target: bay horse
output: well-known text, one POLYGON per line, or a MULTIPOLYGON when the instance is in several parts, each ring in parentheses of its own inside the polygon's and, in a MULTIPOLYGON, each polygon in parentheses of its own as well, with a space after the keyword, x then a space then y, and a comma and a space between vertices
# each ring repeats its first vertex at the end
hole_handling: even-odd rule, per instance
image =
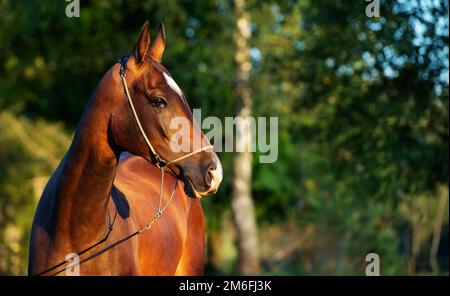
POLYGON ((77 126, 71 146, 47 183, 36 209, 31 234, 28 271, 29 275, 65 275, 66 268, 78 269, 80 275, 201 275, 203 271, 205 246, 205 221, 200 201, 201 197, 216 193, 222 180, 222 169, 220 161, 209 142, 193 119, 192 113, 184 95, 168 71, 161 63, 166 41, 164 27, 161 23, 152 45, 150 41, 149 23, 147 20, 141 29, 138 41, 130 55, 111 67, 99 82, 77 126), (191 152, 174 152, 170 145, 175 131, 169 124, 174 117, 185 117, 190 124, 189 143, 199 140, 202 148, 196 149, 191 145, 191 152), (67 255, 76 253, 77 260, 70 266, 67 255))

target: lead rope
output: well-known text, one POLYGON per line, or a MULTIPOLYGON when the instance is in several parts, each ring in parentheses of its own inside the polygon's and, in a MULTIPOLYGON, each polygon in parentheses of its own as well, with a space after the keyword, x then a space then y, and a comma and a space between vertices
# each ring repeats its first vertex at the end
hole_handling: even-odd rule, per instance
MULTIPOLYGON (((164 178, 164 168, 161 168, 161 185, 159 201, 159 205, 157 210, 154 216, 152 221, 138 230, 117 241, 84 259, 79 261, 79 262, 68 265, 52 274, 50 275, 54 276, 66 270, 70 269, 74 267, 82 264, 94 258, 118 245, 145 231, 150 229, 154 223, 158 221, 172 200, 174 196, 178 183, 178 179, 176 179, 175 185, 169 198, 164 207, 161 207, 162 204, 163 194, 162 186, 164 178)), ((112 230, 112 225, 110 225, 108 235, 103 239, 99 242, 93 246, 85 250, 78 254, 80 255, 85 252, 102 243, 107 239, 109 235, 112 230)), ((63 261, 55 266, 37 274, 38 276, 44 274, 57 268, 65 264, 68 261, 63 261)))
POLYGON ((178 179, 176 179, 175 187, 174 188, 168 200, 164 206, 165 207, 162 207, 163 195, 164 173, 165 171, 164 167, 160 168, 161 172, 161 180, 160 193, 158 209, 154 215, 153 220, 138 231, 138 233, 140 233, 146 230, 150 229, 153 224, 158 221, 158 220, 162 215, 172 200, 178 183, 178 179))

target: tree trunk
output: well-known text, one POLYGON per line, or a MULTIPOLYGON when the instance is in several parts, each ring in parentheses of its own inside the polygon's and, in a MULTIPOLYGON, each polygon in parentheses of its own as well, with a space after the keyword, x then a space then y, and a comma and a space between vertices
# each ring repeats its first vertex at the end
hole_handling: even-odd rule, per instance
POLYGON ((252 155, 250 151, 251 141, 252 137, 249 118, 251 114, 252 102, 249 80, 250 72, 252 67, 250 59, 250 51, 247 41, 251 34, 248 18, 245 12, 245 0, 235 0, 235 12, 237 21, 236 24, 237 30, 234 37, 234 41, 236 48, 235 58, 236 66, 236 83, 234 91, 235 97, 240 105, 237 114, 244 119, 241 124, 237 123, 236 128, 237 134, 235 147, 245 147, 243 152, 236 152, 233 168, 234 168, 233 192, 232 203, 234 223, 236 227, 239 259, 238 266, 239 272, 243 274, 257 274, 260 268, 258 246, 257 229, 251 188, 252 164, 252 155))
POLYGON ((440 194, 441 194, 438 205, 437 210, 434 227, 433 236, 432 242, 430 250, 430 264, 434 272, 437 272, 439 269, 439 267, 437 259, 437 255, 441 238, 442 227, 446 210, 448 209, 447 206, 449 198, 448 192, 446 193, 440 190, 440 194))

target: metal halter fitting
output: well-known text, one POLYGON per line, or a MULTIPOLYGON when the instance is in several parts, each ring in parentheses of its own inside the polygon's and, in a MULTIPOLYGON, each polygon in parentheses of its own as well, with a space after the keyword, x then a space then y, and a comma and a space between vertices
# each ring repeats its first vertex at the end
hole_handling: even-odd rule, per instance
POLYGON ((119 61, 120 63, 120 69, 119 73, 125 90, 126 95, 130 105, 132 112, 140 131, 148 146, 155 160, 157 167, 162 168, 166 167, 173 163, 180 161, 196 154, 206 150, 213 149, 213 145, 209 145, 202 148, 189 153, 173 160, 169 161, 163 159, 156 151, 145 133, 137 113, 129 92, 125 77, 126 77, 126 73, 127 63, 130 56, 122 56, 119 61))

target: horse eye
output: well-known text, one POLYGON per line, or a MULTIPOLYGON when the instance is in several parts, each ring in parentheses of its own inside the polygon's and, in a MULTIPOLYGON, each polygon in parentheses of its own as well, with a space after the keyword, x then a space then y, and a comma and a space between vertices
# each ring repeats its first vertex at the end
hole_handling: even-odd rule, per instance
POLYGON ((159 109, 163 109, 163 108, 167 107, 167 103, 165 99, 161 97, 153 97, 149 99, 149 103, 154 107, 159 109))

